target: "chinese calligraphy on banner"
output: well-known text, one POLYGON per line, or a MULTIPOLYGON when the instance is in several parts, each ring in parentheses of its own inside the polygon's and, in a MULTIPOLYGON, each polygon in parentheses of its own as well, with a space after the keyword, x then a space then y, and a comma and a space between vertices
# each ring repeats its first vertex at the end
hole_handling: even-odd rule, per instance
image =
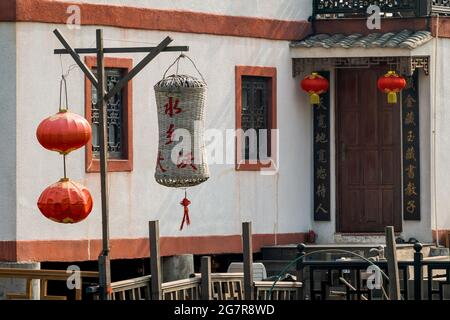
POLYGON ((404 220, 420 220, 420 150, 419 127, 419 114, 418 71, 416 71, 413 76, 407 78, 407 85, 402 94, 402 113, 403 147, 403 211, 404 220))
MULTIPOLYGON (((330 212, 331 207, 330 206, 330 96, 329 91, 320 96, 320 104, 312 106, 314 107, 313 115, 314 127, 313 131, 314 159, 314 221, 330 221, 331 217, 330 212)), ((319 74, 329 80, 330 80, 330 72, 319 72, 319 74)))

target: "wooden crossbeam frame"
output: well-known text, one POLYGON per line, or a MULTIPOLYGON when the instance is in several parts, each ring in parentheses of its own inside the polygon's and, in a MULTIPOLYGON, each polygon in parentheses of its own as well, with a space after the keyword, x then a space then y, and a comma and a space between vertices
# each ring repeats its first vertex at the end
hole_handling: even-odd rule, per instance
POLYGON ((69 54, 94 86, 96 87, 97 96, 97 107, 100 111, 99 123, 100 133, 99 131, 101 193, 102 221, 102 251, 99 257, 99 289, 100 299, 108 301, 111 297, 111 276, 110 265, 109 216, 109 205, 107 167, 107 101, 116 94, 154 59, 162 52, 189 51, 189 47, 185 46, 178 46, 170 47, 168 45, 174 40, 168 36, 155 47, 136 47, 104 48, 103 43, 103 33, 102 29, 96 29, 96 48, 81 48, 73 49, 60 31, 55 28, 54 33, 65 49, 55 49, 53 54, 69 54), (106 81, 104 61, 104 55, 110 53, 140 53, 144 52, 149 53, 109 91, 106 90, 106 81), (80 54, 97 54, 97 76, 95 76, 88 66, 81 59, 80 54))

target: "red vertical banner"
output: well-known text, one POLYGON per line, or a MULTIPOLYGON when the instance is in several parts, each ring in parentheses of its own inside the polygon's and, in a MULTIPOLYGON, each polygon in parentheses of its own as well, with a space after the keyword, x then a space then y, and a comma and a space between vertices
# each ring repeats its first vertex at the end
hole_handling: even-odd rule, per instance
POLYGON ((421 219, 420 204, 420 141, 419 118, 419 83, 418 70, 411 76, 406 78, 407 84, 402 93, 402 114, 403 152, 403 214, 404 220, 413 220, 417 221, 421 219))

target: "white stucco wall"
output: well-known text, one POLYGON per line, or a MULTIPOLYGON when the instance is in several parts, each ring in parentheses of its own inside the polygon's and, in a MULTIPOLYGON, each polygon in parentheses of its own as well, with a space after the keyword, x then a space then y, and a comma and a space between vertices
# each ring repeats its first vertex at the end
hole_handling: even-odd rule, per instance
POLYGON ((449 80, 450 66, 448 62, 450 54, 450 39, 440 39, 437 46, 438 58, 438 66, 436 74, 436 92, 432 95, 436 94, 436 102, 435 106, 436 118, 436 170, 437 174, 436 179, 436 211, 437 220, 436 222, 433 214, 433 228, 442 229, 450 229, 450 203, 449 199, 450 183, 450 172, 449 168, 450 158, 450 93, 449 80))
POLYGON ((71 0, 67 2, 89 3, 140 7, 167 10, 183 10, 235 16, 261 17, 266 18, 284 20, 306 20, 312 13, 312 0, 229 0, 225 1, 217 0, 172 0, 168 1, 154 0, 71 0))
MULTIPOLYGON (((276 67, 278 74, 278 122, 280 129, 280 172, 274 176, 263 176, 256 172, 236 172, 233 165, 212 165, 210 181, 189 190, 192 225, 182 232, 178 231, 183 209, 179 204, 184 192, 161 187, 153 179, 157 147, 157 122, 153 86, 162 77, 162 73, 176 57, 177 53, 164 53, 152 62, 133 82, 134 168, 133 173, 110 173, 110 209, 112 238, 147 238, 147 221, 159 218, 162 236, 188 236, 241 234, 241 221, 253 220, 254 233, 286 233, 305 232, 310 228, 311 196, 311 154, 305 151, 311 149, 310 110, 304 94, 299 92, 298 83, 292 76, 288 42, 243 38, 104 28, 105 38, 156 43, 168 35, 173 36, 175 45, 189 45, 191 49, 189 54, 203 73, 209 85, 206 128, 235 129, 235 65, 276 67)), ((85 174, 84 150, 79 150, 68 156, 68 176, 90 187, 95 203, 93 212, 87 220, 77 225, 60 225, 43 218, 35 204, 43 189, 60 178, 62 174, 62 161, 59 155, 45 150, 36 141, 35 130, 41 120, 57 111, 58 105, 60 70, 60 58, 51 52, 60 45, 52 33, 54 25, 27 23, 18 23, 18 68, 17 72, 18 84, 17 116, 18 120, 17 146, 18 236, 18 240, 73 239, 97 239, 101 237, 99 174, 85 174)), ((78 69, 70 74, 68 81, 71 111, 84 114, 84 78, 78 69)), ((88 47, 94 45, 95 27, 83 27, 80 32, 60 28, 74 47, 88 47)), ((65 70, 73 63, 69 57, 62 57, 65 70)), ((135 65, 144 55, 133 55, 135 65)), ((116 41, 106 41, 106 45, 121 45, 116 41)), ((186 71, 195 74, 194 70, 186 63, 186 71)))
POLYGON ((0 108, 2 116, 0 118, 0 150, 2 150, 0 157, 0 240, 14 240, 16 235, 16 132, 16 39, 16 29, 14 23, 0 23, 0 108))

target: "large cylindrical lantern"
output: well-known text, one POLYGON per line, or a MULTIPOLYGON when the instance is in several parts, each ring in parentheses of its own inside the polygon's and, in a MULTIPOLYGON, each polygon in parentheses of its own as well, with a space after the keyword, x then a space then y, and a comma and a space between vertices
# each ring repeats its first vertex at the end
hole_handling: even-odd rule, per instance
POLYGON ((383 92, 388 94, 388 104, 396 104, 398 100, 397 99, 397 93, 404 89, 406 85, 406 79, 399 75, 394 71, 390 71, 379 78, 377 83, 379 90, 383 92))
MULTIPOLYGON (((158 183, 166 187, 183 188, 193 187, 206 181, 210 176, 209 170, 206 159, 204 140, 204 123, 207 85, 204 81, 188 75, 176 75, 165 77, 154 86, 157 108, 159 131, 159 144, 156 165, 155 178, 158 183)), ((189 225, 190 221, 188 207, 191 203, 187 198, 186 189, 185 195, 180 204, 185 208, 180 230, 182 230, 185 223, 189 225)), ((182 55, 175 62, 186 56, 182 55)))
POLYGON ((58 152, 62 154, 67 154, 85 145, 91 137, 92 132, 90 124, 84 117, 66 110, 61 110, 60 112, 43 120, 38 127, 36 134, 38 140, 43 147, 49 150, 58 152))
POLYGON ((207 180, 210 176, 205 154, 204 137, 204 117, 206 98, 206 83, 196 78, 186 75, 172 75, 160 81, 154 86, 157 105, 159 132, 159 145, 156 166, 155 178, 158 183, 168 187, 185 188, 195 186, 207 180))
POLYGON ((43 191, 39 198, 37 205, 43 215, 53 221, 60 223, 76 223, 85 219, 90 213, 92 211, 93 203, 92 197, 87 188, 80 184, 65 178, 50 186, 43 191))
POLYGON ((329 87, 329 81, 325 78, 317 73, 313 73, 305 77, 301 82, 301 88, 305 91, 310 94, 310 102, 312 105, 316 105, 320 104, 320 95, 328 91, 329 87))

